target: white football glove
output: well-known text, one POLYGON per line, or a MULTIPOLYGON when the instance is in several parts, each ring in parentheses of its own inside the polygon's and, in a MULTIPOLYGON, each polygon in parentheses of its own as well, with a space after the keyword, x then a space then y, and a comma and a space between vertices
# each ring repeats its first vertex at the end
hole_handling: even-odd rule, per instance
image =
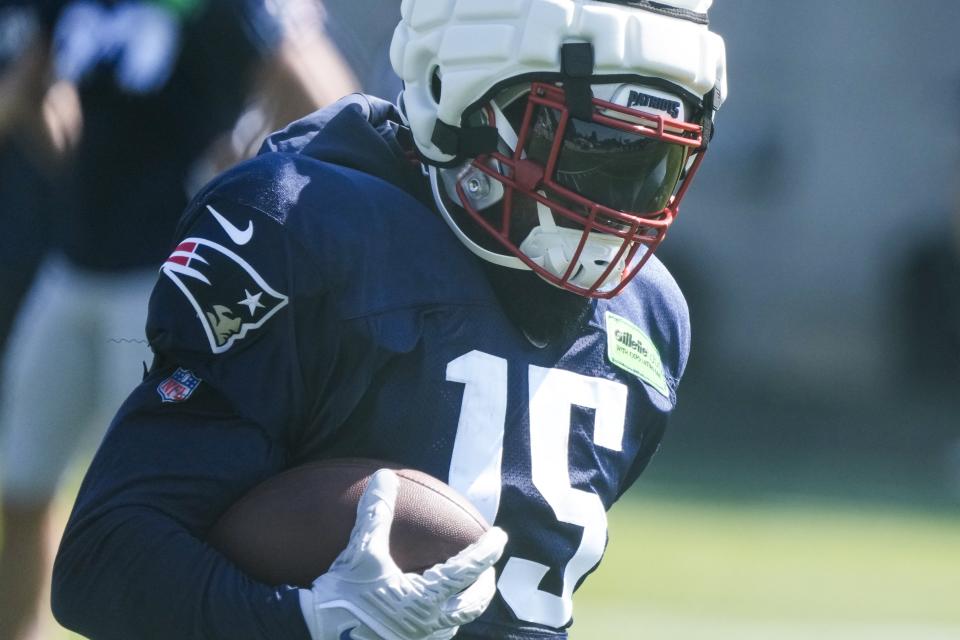
POLYGON ((500 528, 493 527, 475 543, 452 558, 429 569, 422 575, 402 572, 389 554, 389 537, 399 482, 395 473, 382 468, 374 474, 358 504, 357 519, 347 546, 327 572, 315 580, 311 589, 300 589, 301 608, 313 640, 445 640, 452 637, 460 626, 473 620, 486 609, 496 590, 493 566, 502 554, 507 536, 500 528))

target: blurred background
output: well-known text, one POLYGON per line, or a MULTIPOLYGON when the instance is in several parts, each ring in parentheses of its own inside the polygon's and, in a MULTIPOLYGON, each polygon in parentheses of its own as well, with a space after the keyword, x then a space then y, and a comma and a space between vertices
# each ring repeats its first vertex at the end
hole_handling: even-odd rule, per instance
POLYGON ((911 6, 884 0, 800 3, 720 0, 711 14, 712 26, 726 38, 732 97, 719 115, 715 146, 662 255, 683 285, 692 309, 695 351, 680 408, 657 471, 663 476, 691 461, 683 480, 702 487, 739 488, 752 495, 774 492, 835 497, 855 501, 927 505, 955 512, 960 496, 960 348, 960 262, 960 46, 951 35, 960 24, 960 4, 930 0, 911 6))
POLYGON ((887 0, 808 1, 716 0, 710 26, 726 39, 731 96, 718 114, 716 137, 681 213, 659 254, 681 284, 692 310, 693 344, 690 364, 663 448, 627 499, 630 508, 612 510, 609 554, 581 593, 574 637, 683 639, 804 638, 960 639, 960 321, 960 42, 960 4, 946 0, 906 4, 887 0))
MULTIPOLYGON (((714 143, 660 255, 686 292, 693 323, 693 353, 667 439, 645 475, 611 513, 608 557, 578 593, 572 638, 653 639, 960 639, 960 117, 960 4, 950 0, 904 3, 892 0, 718 0, 711 11, 712 28, 726 38, 731 96, 719 113, 714 143)), ((68 191, 79 174, 75 158, 116 142, 117 133, 90 127, 127 113, 133 130, 160 127, 157 113, 177 118, 176 110, 157 108, 208 82, 199 70, 230 79, 230 100, 218 103, 218 119, 192 135, 191 156, 166 160, 181 199, 216 172, 254 150, 265 132, 356 87, 390 98, 400 89, 385 58, 399 6, 392 0, 271 0, 258 3, 268 14, 246 11, 246 0, 211 2, 239 16, 232 75, 225 73, 222 58, 189 47, 200 2, 178 2, 174 61, 140 65, 108 79, 56 60, 67 44, 81 61, 84 43, 63 26, 59 3, 0 2, 0 198, 3 336, 7 336, 22 299, 35 306, 36 279, 75 282, 50 266, 51 256, 77 253, 81 274, 92 270, 112 281, 135 274, 140 263, 83 265, 93 252, 59 217, 97 196, 68 191), (263 78, 285 78, 278 87, 263 78)), ((73 464, 54 501, 46 545, 55 545, 85 460, 73 464)), ((37 523, 37 508, 5 505, 4 517, 37 523)), ((44 614, 30 637, 67 639, 44 614)), ((85 169, 134 193, 114 172, 91 165, 85 169)), ((141 335, 112 332, 110 337, 135 340, 141 335)), ((1 384, 8 399, 12 383, 9 373, 1 384)), ((170 39, 166 22, 154 40, 170 39)), ((205 106, 192 102, 184 120, 205 106)), ((113 351, 122 345, 91 337, 113 351)), ((0 464, 10 466, 9 443, 0 464)))

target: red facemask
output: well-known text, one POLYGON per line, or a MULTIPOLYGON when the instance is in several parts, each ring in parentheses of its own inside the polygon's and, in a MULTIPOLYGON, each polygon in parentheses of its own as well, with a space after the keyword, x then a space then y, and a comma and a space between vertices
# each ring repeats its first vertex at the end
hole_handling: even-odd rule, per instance
MULTIPOLYGON (((511 155, 496 152, 475 157, 472 166, 503 185, 504 192, 498 206, 478 210, 465 190, 464 181, 456 182, 456 191, 465 212, 501 246, 550 283, 585 297, 608 298, 615 296, 629 283, 660 243, 677 214, 680 203, 704 156, 702 126, 594 98, 591 121, 575 119, 567 108, 562 87, 533 82, 522 117, 517 143, 511 155), (563 264, 570 263, 562 271, 534 260, 520 248, 531 228, 531 210, 547 208, 569 241, 563 264), (590 238, 606 247, 603 259, 593 259, 590 238)), ((494 111, 487 109, 487 118, 493 125, 494 111)))

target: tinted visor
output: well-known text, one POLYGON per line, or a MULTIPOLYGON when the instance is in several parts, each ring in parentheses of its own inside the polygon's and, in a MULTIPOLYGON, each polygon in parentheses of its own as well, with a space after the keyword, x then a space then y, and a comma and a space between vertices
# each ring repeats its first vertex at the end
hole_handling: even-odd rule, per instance
MULTIPOLYGON (((602 205, 624 212, 651 213, 660 211, 666 207, 676 187, 687 158, 687 147, 603 125, 570 117, 567 122, 553 180, 560 185, 602 205)), ((540 106, 535 115, 525 150, 529 159, 545 166, 558 128, 560 114, 556 110, 540 106)))

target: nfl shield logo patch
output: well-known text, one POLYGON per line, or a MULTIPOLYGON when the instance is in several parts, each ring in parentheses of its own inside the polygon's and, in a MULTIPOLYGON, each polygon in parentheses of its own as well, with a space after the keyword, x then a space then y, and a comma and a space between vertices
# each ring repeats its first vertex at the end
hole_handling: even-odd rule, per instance
POLYGON ((201 379, 188 370, 179 367, 171 376, 164 380, 158 385, 157 390, 163 402, 182 402, 188 399, 195 389, 199 386, 201 379))

